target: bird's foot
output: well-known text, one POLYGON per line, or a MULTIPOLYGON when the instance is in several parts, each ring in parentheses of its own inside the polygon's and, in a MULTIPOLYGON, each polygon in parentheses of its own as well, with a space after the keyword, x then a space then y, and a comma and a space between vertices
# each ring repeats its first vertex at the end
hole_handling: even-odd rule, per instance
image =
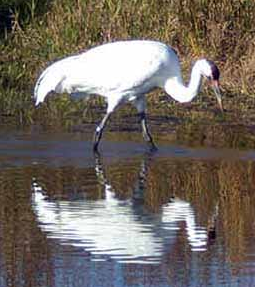
POLYGON ((149 142, 149 148, 150 152, 152 152, 153 153, 158 151, 158 149, 156 145, 152 142, 149 142))

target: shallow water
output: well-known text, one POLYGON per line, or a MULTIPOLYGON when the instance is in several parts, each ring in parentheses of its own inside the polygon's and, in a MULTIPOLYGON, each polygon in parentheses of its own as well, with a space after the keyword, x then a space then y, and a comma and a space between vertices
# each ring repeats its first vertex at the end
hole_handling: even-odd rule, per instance
POLYGON ((201 148, 175 144, 158 143, 159 151, 153 154, 148 152, 143 142, 105 140, 101 145, 102 154, 95 157, 91 151, 91 143, 87 136, 77 133, 58 134, 14 132, 1 131, 0 143, 0 286, 138 286, 255 286, 255 247, 254 243, 255 229, 254 218, 255 188, 255 150, 201 148))

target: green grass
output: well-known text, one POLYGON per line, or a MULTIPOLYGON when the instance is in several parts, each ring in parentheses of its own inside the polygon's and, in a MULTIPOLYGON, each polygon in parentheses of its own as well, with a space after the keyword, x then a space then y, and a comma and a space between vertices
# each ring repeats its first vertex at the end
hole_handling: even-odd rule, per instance
MULTIPOLYGON (((175 47, 181 59, 185 79, 188 80, 191 65, 194 60, 205 56, 215 61, 219 66, 222 72, 221 79, 222 88, 225 94, 237 95, 241 99, 246 97, 254 98, 255 72, 255 58, 254 47, 255 35, 253 27, 255 16, 255 2, 251 0, 242 1, 232 0, 215 1, 209 0, 165 0, 161 1, 135 0, 126 1, 122 0, 29 0, 25 1, 17 0, 0 0, 0 9, 6 14, 12 15, 12 27, 2 27, 0 47, 0 115, 7 115, 16 119, 18 123, 23 124, 46 118, 49 122, 59 120, 77 115, 82 116, 83 112, 81 105, 64 97, 45 106, 39 113, 34 111, 33 104, 31 99, 33 87, 37 77, 50 61, 87 49, 92 46, 110 41, 125 39, 155 39, 163 41, 175 47)), ((159 97, 151 97, 155 102, 159 97)))

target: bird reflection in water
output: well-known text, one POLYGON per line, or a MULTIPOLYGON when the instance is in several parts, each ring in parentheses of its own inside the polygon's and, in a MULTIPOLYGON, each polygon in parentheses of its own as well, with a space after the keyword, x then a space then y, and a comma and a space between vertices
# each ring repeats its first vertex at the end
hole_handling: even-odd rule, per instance
MULTIPOLYGON (((177 237, 183 225, 179 223, 185 222, 187 241, 192 251, 206 251, 208 244, 215 235, 215 224, 211 224, 208 232, 207 227, 196 225, 195 212, 192 206, 189 202, 176 198, 171 198, 167 204, 164 204, 158 213, 151 212, 146 207, 144 202, 145 186, 148 166, 152 158, 151 154, 144 156, 141 162, 137 180, 133 185, 133 194, 131 198, 127 200, 118 199, 117 194, 106 176, 100 155, 96 153, 95 158, 95 170, 98 182, 103 188, 104 198, 99 200, 80 199, 75 201, 69 200, 58 200, 53 201, 48 198, 40 184, 35 177, 32 185, 33 193, 32 205, 41 230, 46 233, 48 238, 58 239, 60 244, 65 244, 83 248, 90 253, 93 260, 102 260, 110 258, 119 262, 128 263, 158 264, 162 260, 164 253, 169 252, 173 248, 177 237)), ((214 213, 214 223, 216 216, 214 213)))

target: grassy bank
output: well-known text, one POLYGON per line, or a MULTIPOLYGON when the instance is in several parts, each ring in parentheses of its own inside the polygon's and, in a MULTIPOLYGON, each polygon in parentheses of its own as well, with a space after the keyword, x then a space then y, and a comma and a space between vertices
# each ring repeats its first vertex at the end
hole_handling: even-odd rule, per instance
MULTIPOLYGON (((255 2, 251 0, 242 1, 232 0, 215 1, 207 0, 166 0, 162 1, 134 0, 127 1, 121 0, 45 0, 41 1, 33 0, 22 1, 18 0, 7 1, 1 0, 0 8, 5 18, 5 27, 2 27, 0 49, 0 115, 13 118, 21 124, 30 123, 36 120, 54 122, 69 118, 82 118, 84 106, 77 102, 72 102, 66 97, 52 101, 35 113, 31 99, 32 91, 36 78, 42 70, 49 62, 67 55, 75 53, 100 43, 123 39, 157 39, 165 42, 175 47, 181 59, 185 78, 187 80, 193 60, 205 56, 215 61, 219 66, 222 72, 221 81, 223 93, 232 96, 227 99, 228 106, 235 114, 247 110, 254 97, 255 71, 255 33, 253 25, 255 17, 255 2)), ((169 110, 176 113, 180 106, 169 102, 169 110)), ((160 103, 159 96, 150 97, 150 102, 160 103)), ((204 95, 202 100, 197 103, 202 106, 209 101, 204 95)), ((95 100, 97 104, 102 104, 100 100, 95 100)))

